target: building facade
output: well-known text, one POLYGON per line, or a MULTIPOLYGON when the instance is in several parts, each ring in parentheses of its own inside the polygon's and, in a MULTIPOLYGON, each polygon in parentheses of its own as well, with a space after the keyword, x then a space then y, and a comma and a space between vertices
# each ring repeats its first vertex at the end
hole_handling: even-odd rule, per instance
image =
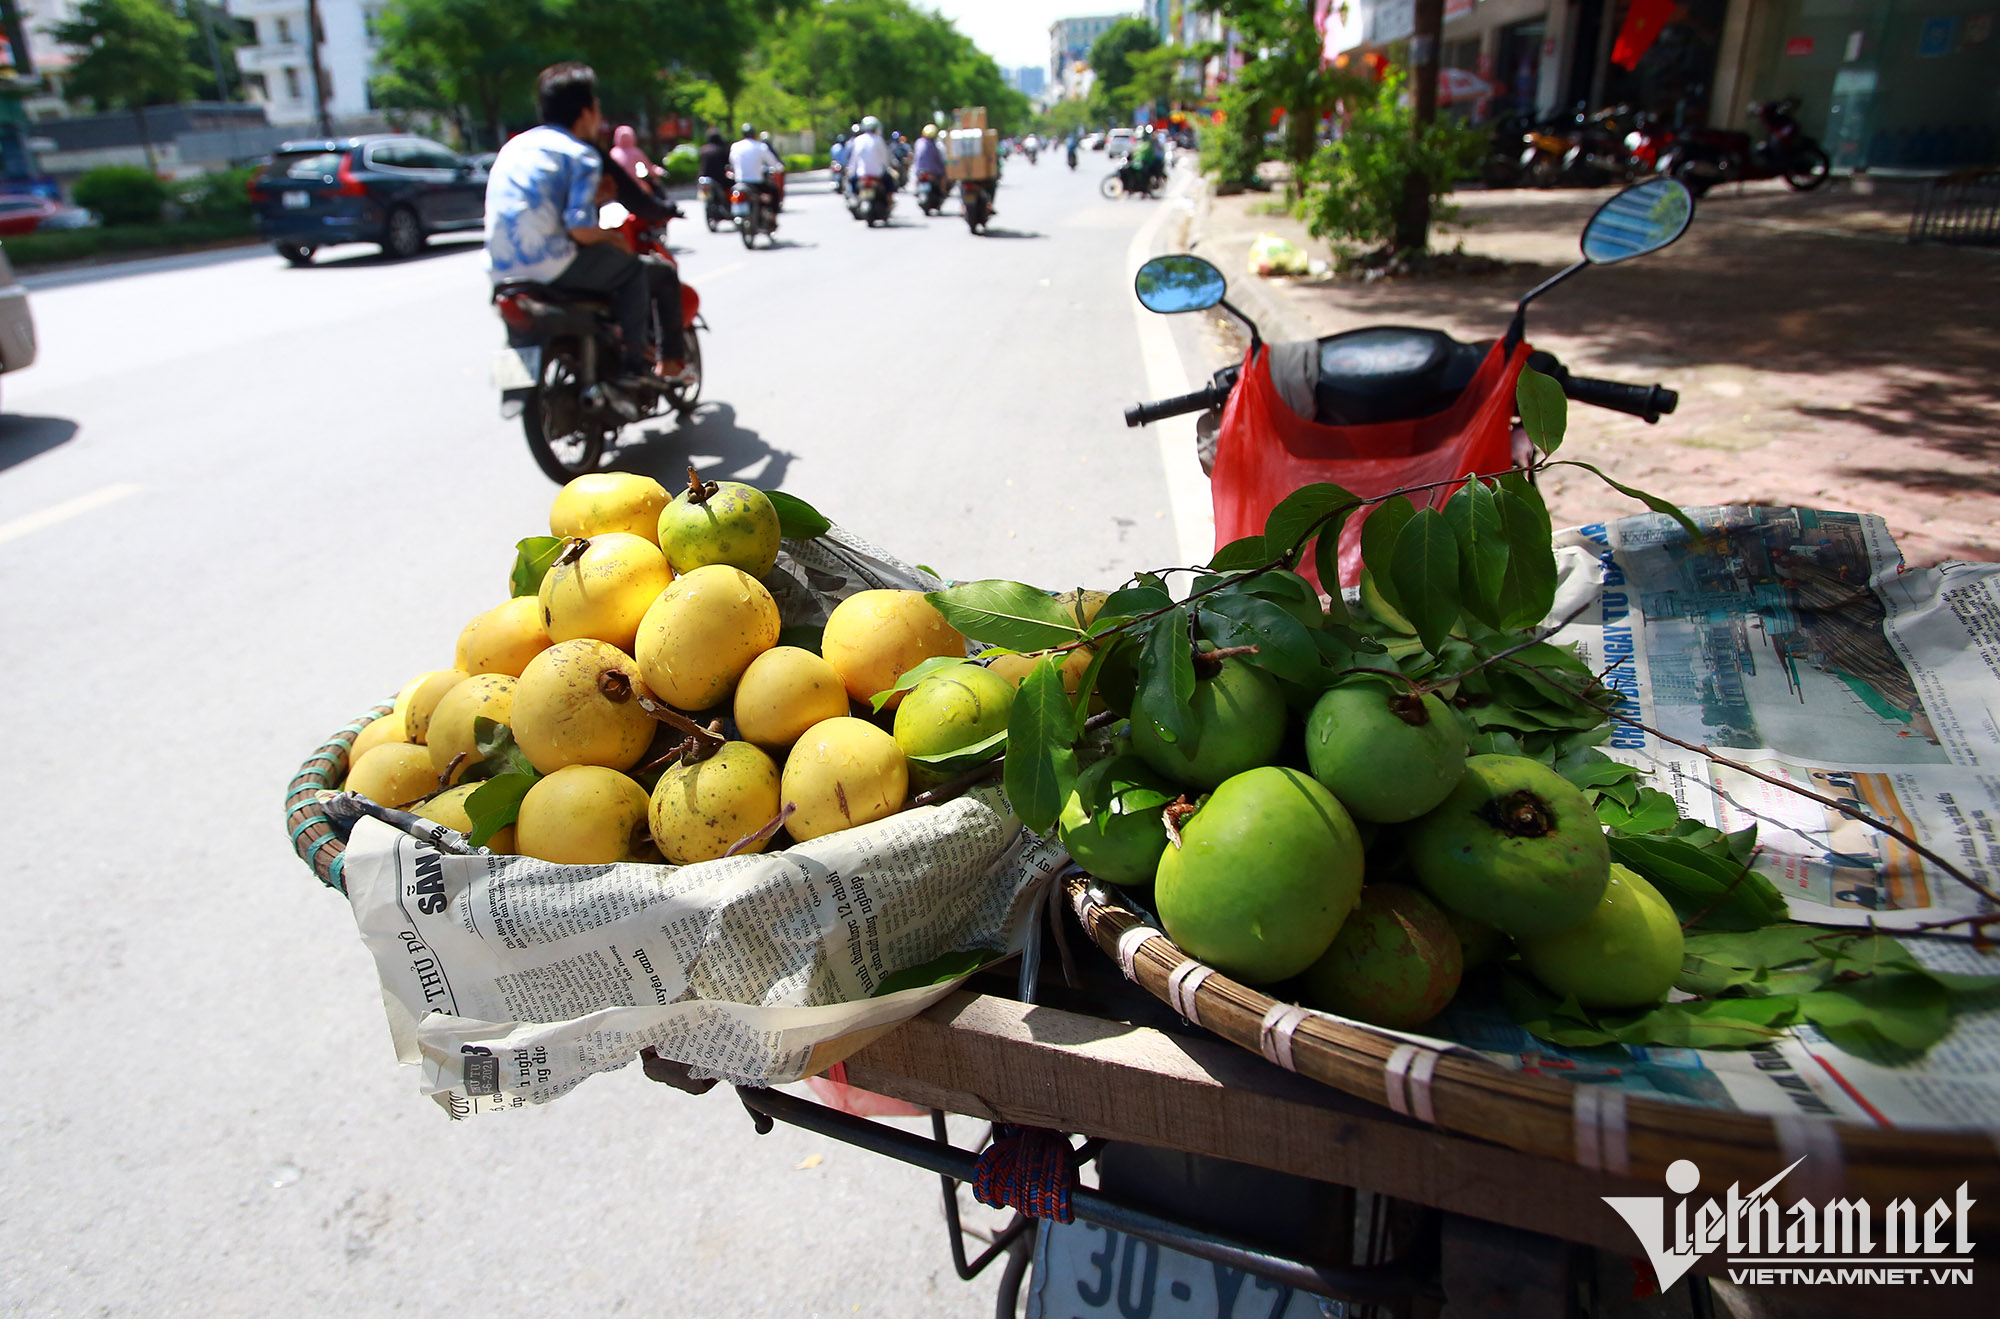
MULTIPOLYGON (((227 0, 228 12, 255 25, 256 44, 239 47, 236 60, 251 89, 249 94, 262 100, 272 124, 310 126, 317 121, 305 0, 227 0)), ((371 115, 368 83, 375 70, 375 25, 386 0, 319 0, 321 39, 319 45, 322 91, 330 119, 353 120, 371 115)))
POLYGON ((1112 25, 1135 15, 1129 12, 1059 19, 1050 26, 1050 83, 1052 94, 1058 99, 1077 99, 1088 95, 1094 78, 1087 64, 1091 47, 1112 25))

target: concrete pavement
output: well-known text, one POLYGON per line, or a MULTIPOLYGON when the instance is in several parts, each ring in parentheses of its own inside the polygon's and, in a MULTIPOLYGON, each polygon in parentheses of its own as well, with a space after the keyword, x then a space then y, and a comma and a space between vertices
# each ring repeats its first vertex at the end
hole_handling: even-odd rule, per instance
MULTIPOLYGON (((272 254, 215 254, 33 278, 42 361, 5 381, 0 433, 0 671, 8 676, 0 807, 0 1013, 13 1061, 0 1088, 0 1311, 24 1315, 375 1315, 471 1308, 741 1316, 990 1314, 992 1276, 967 1287, 951 1274, 932 1177, 794 1132, 758 1138, 726 1089, 697 1099, 645 1082, 636 1067, 595 1079, 551 1108, 481 1124, 448 1124, 394 1063, 373 974, 342 903, 293 860, 280 821, 285 782, 319 739, 418 671, 446 664, 462 621, 500 599, 514 539, 543 531, 553 489, 532 466, 517 424, 498 418, 487 367, 499 340, 475 244, 449 240, 401 265, 352 247, 293 271, 272 254)), ((903 198, 892 229, 868 231, 807 183, 797 187, 773 252, 677 224, 686 277, 704 296, 709 402, 685 429, 667 422, 618 451, 617 464, 672 480, 692 457, 709 474, 784 486, 885 547, 956 577, 1012 576, 1049 586, 1112 585, 1134 569, 1183 561, 1159 443, 1122 427, 1121 407, 1152 392, 1128 290, 1132 245, 1157 206, 1100 200, 1097 173, 1047 159, 1009 170, 992 236, 972 237, 955 213, 927 221, 903 198)))

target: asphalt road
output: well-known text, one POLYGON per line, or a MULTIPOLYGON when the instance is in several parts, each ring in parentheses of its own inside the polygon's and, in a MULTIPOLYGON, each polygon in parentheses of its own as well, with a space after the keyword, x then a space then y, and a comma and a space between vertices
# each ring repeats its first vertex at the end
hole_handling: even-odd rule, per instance
MULTIPOLYGON (((697 1100, 646 1082, 635 1067, 594 1079, 547 1110, 452 1125, 395 1065, 373 972, 343 904, 293 859, 281 822, 285 783, 319 739, 423 669, 446 666, 462 621, 500 599, 516 538, 543 532, 552 493, 487 385, 498 340, 477 243, 442 241, 419 260, 386 264, 369 249, 334 249, 301 271, 258 249, 31 279, 43 358, 5 383, 0 438, 0 669, 7 679, 0 749, 0 1013, 10 1058, 0 1090, 0 1306, 19 1315, 356 1315, 523 1310, 747 1316, 990 1314, 992 1279, 961 1285, 949 1268, 933 1178, 796 1132, 758 1138, 726 1089, 697 1100)), ((974 238, 955 213, 927 221, 903 198, 891 230, 866 231, 811 182, 797 184, 775 251, 677 224, 685 276, 704 296, 709 403, 685 429, 668 422, 618 452, 617 465, 671 479, 686 466, 790 490, 889 549, 955 577, 1013 576, 1048 586, 1111 585, 1136 568, 1182 562, 1206 532, 1176 514, 1158 440, 1123 428, 1118 411, 1180 370, 1130 304, 1128 259, 1162 204, 1100 200, 1096 164, 1073 174, 1047 159, 1009 172, 992 234, 974 238)))

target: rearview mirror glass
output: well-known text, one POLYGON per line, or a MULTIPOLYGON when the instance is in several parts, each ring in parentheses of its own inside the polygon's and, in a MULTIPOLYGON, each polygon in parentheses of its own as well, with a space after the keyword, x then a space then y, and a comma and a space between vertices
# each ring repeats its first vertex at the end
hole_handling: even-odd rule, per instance
POLYGON ((1694 201, 1687 187, 1676 179, 1655 179, 1626 188, 1601 205, 1585 227, 1582 238, 1582 254, 1591 264, 1610 264, 1658 251, 1680 238, 1692 220, 1694 201))
POLYGON ((1201 258, 1184 253, 1154 258, 1143 264, 1135 275, 1135 295, 1144 307, 1156 313, 1169 314, 1205 309, 1217 305, 1228 289, 1221 270, 1201 258))

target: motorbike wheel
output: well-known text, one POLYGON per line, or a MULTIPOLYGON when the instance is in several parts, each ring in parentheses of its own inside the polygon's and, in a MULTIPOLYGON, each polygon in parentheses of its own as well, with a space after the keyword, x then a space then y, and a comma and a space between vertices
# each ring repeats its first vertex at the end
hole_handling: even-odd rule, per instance
POLYGON ((1786 182, 1792 189, 1803 192, 1815 190, 1825 183, 1830 174, 1830 160, 1826 152, 1816 144, 1809 143, 1794 151, 1783 176, 1786 182))
POLYGON ((1100 186, 1101 195, 1107 199, 1120 200, 1125 196, 1125 190, 1121 179, 1116 172, 1105 177, 1100 186))
POLYGON ((757 229, 753 222, 747 221, 739 226, 739 233, 742 243, 746 250, 754 249, 757 229))
POLYGON ((575 360, 567 353, 551 353, 546 358, 538 386, 525 402, 522 415, 524 433, 534 461, 548 478, 560 485, 582 474, 596 470, 603 453, 606 432, 586 415, 581 399, 582 387, 575 360))
POLYGON ((1719 179, 1696 158, 1676 156, 1663 164, 1662 173, 1677 180, 1687 187, 1691 196, 1698 199, 1704 195, 1719 179))
POLYGON ((718 232, 720 227, 720 223, 717 217, 711 214, 706 216, 705 219, 708 231, 712 234, 718 232))
POLYGON ((687 352, 685 360, 692 377, 687 383, 675 386, 668 391, 668 401, 683 421, 692 413, 700 399, 703 380, 702 375, 702 361, 699 337, 694 326, 685 326, 683 332, 687 352))

